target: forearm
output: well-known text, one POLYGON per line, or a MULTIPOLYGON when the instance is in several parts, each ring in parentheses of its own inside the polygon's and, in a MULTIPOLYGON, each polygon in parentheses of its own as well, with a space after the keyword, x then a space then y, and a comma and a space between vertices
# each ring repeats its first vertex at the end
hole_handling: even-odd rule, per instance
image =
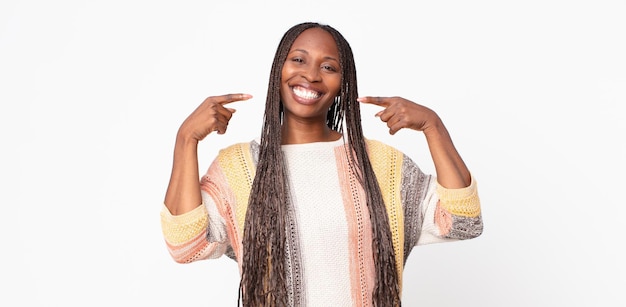
POLYGON ((447 130, 442 121, 438 117, 432 126, 424 131, 436 171, 437 180, 443 187, 451 189, 468 187, 471 182, 471 175, 463 160, 457 151, 447 130))
POLYGON ((198 141, 179 136, 177 138, 175 147, 172 171, 164 202, 166 207, 168 208, 172 215, 180 215, 188 212, 198 207, 202 202, 200 190, 197 149, 198 141))

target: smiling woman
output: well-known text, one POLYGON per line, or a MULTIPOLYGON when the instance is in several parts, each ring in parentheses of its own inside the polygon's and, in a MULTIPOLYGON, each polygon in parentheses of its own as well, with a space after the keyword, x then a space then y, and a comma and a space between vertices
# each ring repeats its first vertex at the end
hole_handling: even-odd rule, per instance
POLYGON ((340 138, 341 134, 328 126, 325 121, 328 110, 335 100, 340 91, 342 75, 340 69, 339 54, 337 46, 333 37, 330 33, 320 28, 312 28, 304 31, 294 42, 281 71, 281 97, 285 115, 282 130, 282 144, 308 143, 312 141, 321 141, 317 138, 322 134, 324 141, 332 141, 340 138))
POLYGON ((446 129, 438 115, 430 109, 399 97, 358 97, 356 71, 351 47, 342 35, 333 27, 316 23, 301 23, 288 30, 279 44, 271 69, 262 134, 249 142, 234 144, 221 150, 205 174, 199 178, 197 145, 210 133, 224 134, 234 111, 226 105, 235 101, 251 99, 251 95, 241 93, 209 97, 182 123, 177 134, 172 172, 161 215, 163 231, 167 246, 174 260, 185 263, 227 255, 239 263, 241 277, 240 298, 245 306, 400 306, 403 266, 413 247, 424 244, 474 238, 482 234, 482 221, 476 183, 454 146, 446 129), (384 108, 377 115, 388 127, 391 135, 404 128, 423 132, 427 140, 437 175, 424 174, 413 160, 395 148, 365 137, 361 128, 360 103, 371 103, 384 108))

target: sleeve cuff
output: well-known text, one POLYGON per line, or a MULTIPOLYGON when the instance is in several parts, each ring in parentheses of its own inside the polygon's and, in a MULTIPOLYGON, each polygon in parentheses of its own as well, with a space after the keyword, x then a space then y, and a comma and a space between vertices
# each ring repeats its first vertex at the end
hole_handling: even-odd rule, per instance
POLYGON ((468 187, 456 189, 449 189, 444 187, 437 183, 437 192, 442 208, 455 215, 470 217, 475 217, 480 215, 480 203, 477 191, 477 184, 474 178, 472 176, 470 185, 468 187))
POLYGON ((201 205, 191 211, 185 213, 180 215, 172 215, 168 208, 164 204, 161 211, 161 222, 163 234, 166 240, 167 241, 172 244, 179 244, 189 240, 206 230, 208 223, 207 208, 203 205, 201 205))

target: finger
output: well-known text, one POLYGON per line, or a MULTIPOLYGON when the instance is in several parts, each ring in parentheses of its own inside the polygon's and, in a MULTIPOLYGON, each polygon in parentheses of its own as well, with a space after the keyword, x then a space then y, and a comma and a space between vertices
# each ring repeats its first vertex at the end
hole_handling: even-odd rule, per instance
POLYGON ((221 126, 215 129, 216 133, 220 135, 225 134, 227 127, 228 126, 221 126))
POLYGON ((390 127, 390 133, 394 135, 396 131, 402 128, 403 128, 402 117, 397 115, 392 112, 389 112, 389 108, 381 111, 376 114, 382 122, 384 122, 389 129, 390 127))
POLYGON ((229 119, 227 118, 219 118, 216 123, 214 127, 213 126, 213 131, 217 132, 217 134, 224 134, 226 131, 228 125, 229 119))
POLYGON ((388 107, 390 104, 390 99, 389 97, 371 96, 364 96, 366 97, 361 97, 357 98, 357 101, 364 103, 373 104, 384 107, 388 107))
POLYGON ((413 129, 411 125, 412 125, 412 123, 409 118, 403 117, 405 118, 400 118, 394 119, 394 122, 388 126, 390 129, 390 134, 394 134, 399 131, 403 129, 413 129))
POLYGON ((395 120, 394 118, 393 122, 391 121, 387 122, 387 125, 389 129, 389 134, 394 135, 400 130, 404 128, 406 128, 406 123, 400 120, 395 120))
POLYGON ((213 105, 213 107, 215 111, 218 114, 226 118, 226 120, 229 120, 232 116, 233 112, 234 114, 236 110, 232 108, 227 108, 225 107, 221 104, 215 104, 217 105, 213 105))
POLYGON ((248 99, 252 98, 252 95, 248 94, 240 93, 236 93, 238 94, 230 94, 211 97, 218 103, 222 104, 222 105, 238 101, 248 100, 248 99))
POLYGON ((386 123, 390 121, 391 117, 392 119, 394 115, 394 112, 392 112, 388 109, 386 109, 379 111, 375 116, 379 118, 382 121, 386 123))

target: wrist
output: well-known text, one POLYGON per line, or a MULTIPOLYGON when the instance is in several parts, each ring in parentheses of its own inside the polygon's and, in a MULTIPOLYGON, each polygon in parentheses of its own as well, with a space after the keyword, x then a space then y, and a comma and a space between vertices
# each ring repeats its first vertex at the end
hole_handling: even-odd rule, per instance
POLYGON ((186 133, 181 127, 178 132, 176 136, 176 146, 185 148, 188 147, 195 147, 198 145, 199 141, 194 137, 192 133, 186 133))
POLYGON ((444 135, 448 134, 447 133, 447 131, 442 121, 439 116, 435 113, 433 113, 431 117, 427 122, 427 126, 426 124, 422 132, 427 136, 425 137, 436 137, 444 135))

